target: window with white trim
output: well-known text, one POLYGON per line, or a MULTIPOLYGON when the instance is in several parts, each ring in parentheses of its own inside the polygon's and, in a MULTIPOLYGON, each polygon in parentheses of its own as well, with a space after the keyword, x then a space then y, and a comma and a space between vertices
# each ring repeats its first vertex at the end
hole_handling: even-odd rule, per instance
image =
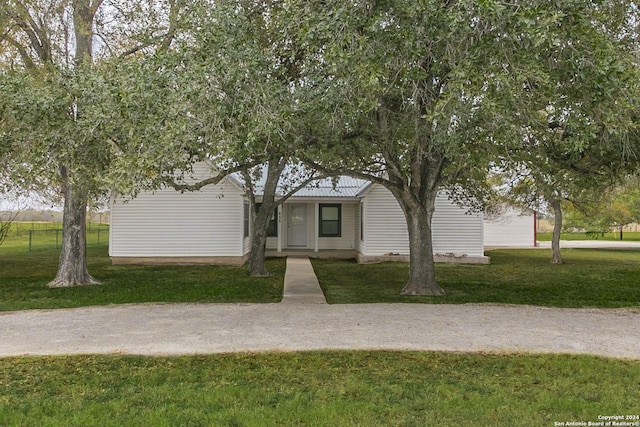
POLYGON ((341 204, 319 204, 319 237, 341 237, 341 204))

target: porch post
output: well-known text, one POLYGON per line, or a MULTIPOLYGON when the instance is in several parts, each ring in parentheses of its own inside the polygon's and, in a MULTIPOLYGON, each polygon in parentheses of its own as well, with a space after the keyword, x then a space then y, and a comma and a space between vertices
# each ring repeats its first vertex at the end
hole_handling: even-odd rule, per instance
POLYGON ((277 251, 278 253, 282 252, 282 241, 283 237, 282 228, 282 213, 284 209, 284 204, 283 204, 278 208, 277 209, 277 251))
POLYGON ((319 204, 317 201, 315 204, 314 229, 314 252, 319 252, 319 204))

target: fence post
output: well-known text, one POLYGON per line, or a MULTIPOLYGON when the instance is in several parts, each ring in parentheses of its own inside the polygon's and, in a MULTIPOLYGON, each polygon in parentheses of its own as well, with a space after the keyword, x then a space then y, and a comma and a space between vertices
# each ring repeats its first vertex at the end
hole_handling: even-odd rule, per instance
POLYGON ((56 231, 56 249, 58 249, 59 235, 59 231, 58 229, 54 230, 56 231))
POLYGON ((33 230, 31 230, 33 229, 29 230, 29 247, 28 251, 31 252, 32 248, 32 234, 33 230))

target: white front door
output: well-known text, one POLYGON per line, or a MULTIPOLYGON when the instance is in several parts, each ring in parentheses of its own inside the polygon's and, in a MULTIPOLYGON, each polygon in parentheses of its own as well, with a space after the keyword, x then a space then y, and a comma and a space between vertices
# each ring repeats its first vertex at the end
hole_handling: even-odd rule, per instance
POLYGON ((290 204, 288 207, 287 234, 287 245, 290 247, 307 247, 307 227, 306 223, 307 211, 307 204, 290 204))

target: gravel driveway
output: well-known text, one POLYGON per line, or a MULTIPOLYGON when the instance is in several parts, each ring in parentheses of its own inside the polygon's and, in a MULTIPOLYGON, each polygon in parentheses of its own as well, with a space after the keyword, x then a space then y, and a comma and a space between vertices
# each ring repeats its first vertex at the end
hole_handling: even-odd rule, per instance
POLYGON ((51 310, 35 310, 0 313, 0 356, 105 353, 153 355, 199 354, 244 351, 287 351, 325 349, 400 349, 469 352, 518 352, 590 354, 619 358, 640 359, 640 310, 565 309, 481 304, 453 305, 393 304, 330 305, 322 304, 145 304, 51 310))

